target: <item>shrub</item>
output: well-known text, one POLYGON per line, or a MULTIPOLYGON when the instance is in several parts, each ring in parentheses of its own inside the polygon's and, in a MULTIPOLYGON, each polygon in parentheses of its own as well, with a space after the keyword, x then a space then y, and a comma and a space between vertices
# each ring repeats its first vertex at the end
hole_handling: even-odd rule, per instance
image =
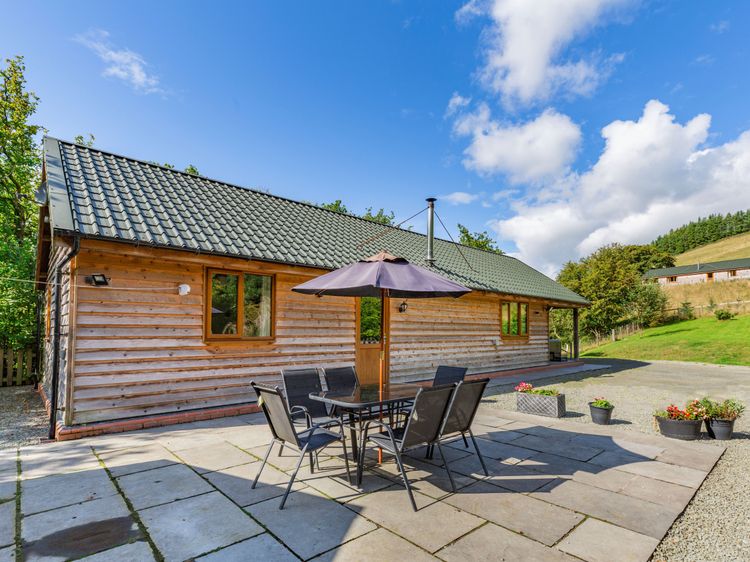
POLYGON ((559 391, 555 389, 535 389, 530 383, 522 382, 515 387, 515 391, 524 393, 551 396, 555 396, 559 395, 559 391))
POLYGON ((733 313, 726 309, 717 309, 713 312, 718 321, 732 320, 736 315, 736 313, 733 313))
POLYGON ((717 402, 707 398, 703 398, 700 402, 701 406, 706 410, 706 417, 710 419, 729 420, 734 420, 741 416, 744 411, 745 407, 743 403, 735 399, 728 399, 722 402, 717 402))
POLYGON ((592 406, 600 408, 611 409, 615 406, 609 401, 603 397, 595 397, 591 403, 592 406))
POLYGON ((678 315, 681 320, 691 320, 695 318, 694 309, 690 302, 682 302, 678 310, 678 315))

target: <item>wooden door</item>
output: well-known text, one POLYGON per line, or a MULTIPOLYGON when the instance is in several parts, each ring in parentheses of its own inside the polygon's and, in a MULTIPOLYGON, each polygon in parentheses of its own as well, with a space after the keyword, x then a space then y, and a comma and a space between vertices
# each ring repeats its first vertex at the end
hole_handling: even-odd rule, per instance
POLYGON ((358 376, 361 384, 379 384, 379 367, 380 339, 384 337, 386 362, 384 382, 388 383, 388 333, 389 319, 388 306, 382 306, 381 299, 365 297, 356 299, 356 305, 355 364, 358 376))

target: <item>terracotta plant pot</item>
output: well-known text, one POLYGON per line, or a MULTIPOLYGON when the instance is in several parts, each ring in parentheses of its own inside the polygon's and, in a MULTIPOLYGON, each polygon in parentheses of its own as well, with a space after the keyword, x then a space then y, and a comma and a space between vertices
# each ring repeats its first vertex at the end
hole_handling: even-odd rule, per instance
POLYGON ((676 420, 660 417, 656 417, 661 434, 667 437, 683 440, 695 440, 699 438, 703 420, 676 420))
POLYGON ((604 408, 595 406, 590 402, 589 404, 591 416, 593 423, 601 425, 609 425, 611 421, 611 418, 614 407, 608 408, 604 408))
POLYGON ((708 435, 712 438, 718 440, 730 440, 732 437, 735 420, 711 419, 707 419, 705 422, 708 435))

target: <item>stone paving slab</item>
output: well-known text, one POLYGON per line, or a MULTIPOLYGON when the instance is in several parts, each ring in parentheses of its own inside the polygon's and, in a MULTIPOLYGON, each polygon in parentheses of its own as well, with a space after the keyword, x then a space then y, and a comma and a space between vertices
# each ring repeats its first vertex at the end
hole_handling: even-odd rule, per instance
MULTIPOLYGON (((535 451, 522 447, 481 438, 477 437, 476 441, 484 457, 488 458, 501 460, 507 463, 512 463, 519 462, 535 454, 535 451)), ((450 449, 464 450, 463 443, 453 442, 448 444, 445 449, 447 454, 450 449)), ((465 456, 472 453, 467 452, 465 456)), ((436 451, 436 457, 438 456, 436 451)), ((453 461, 453 459, 448 460, 453 461)))
POLYGON ((405 540, 384 529, 380 528, 345 544, 338 548, 315 559, 316 562, 341 562, 378 560, 387 561, 428 562, 438 560, 435 557, 405 540))
POLYGON ((194 467, 197 472, 202 473, 218 470, 247 463, 255 459, 254 457, 231 444, 226 442, 219 443, 180 450, 177 454, 182 461, 194 467))
MULTIPOLYGON (((261 465, 260 461, 248 464, 237 466, 205 474, 205 478, 215 487, 237 504, 243 507, 282 496, 289 480, 289 475, 270 466, 266 465, 262 472, 258 483, 255 489, 251 488, 252 483, 261 465)), ((302 482, 296 481, 293 486, 292 490, 300 490, 306 486, 302 482)))
POLYGON ((445 502, 437 501, 418 492, 413 492, 419 511, 413 511, 406 492, 402 485, 393 487, 355 499, 346 505, 361 515, 373 521, 430 552, 435 551, 484 523, 482 519, 464 511, 459 510, 445 502))
POLYGON ((21 450, 22 470, 21 479, 33 479, 47 476, 100 468, 99 461, 88 446, 81 444, 74 444, 68 449, 62 448, 63 443, 59 443, 57 447, 45 445, 21 450))
POLYGON ((299 559, 293 555, 290 551, 277 541, 268 533, 265 533, 252 538, 200 557, 195 560, 198 562, 231 562, 256 560, 272 562, 295 562, 299 559))
POLYGON ((374 524, 338 503, 326 498, 310 488, 290 494, 283 510, 279 510, 279 502, 276 498, 245 508, 249 513, 266 527, 288 547, 300 557, 306 559, 325 552, 376 528, 374 524))
POLYGON ((119 494, 104 470, 99 468, 94 470, 89 470, 22 480, 21 485, 21 512, 26 516, 43 511, 119 494))
POLYGON ((15 502, 11 500, 4 503, 0 504, 0 547, 5 547, 14 543, 15 531, 15 502))
POLYGON ((589 462, 626 472, 693 488, 698 488, 707 475, 707 472, 691 468, 655 461, 636 460, 616 453, 602 453, 589 462))
POLYGON ((0 548, 0 562, 15 562, 16 559, 15 554, 15 546, 11 546, 6 548, 0 548))
POLYGON ((154 562, 155 560, 152 549, 146 541, 140 540, 98 553, 88 557, 82 558, 87 562, 113 562, 117 561, 128 562, 154 562))
POLYGON ((207 494, 141 510, 139 514, 151 537, 167 561, 182 561, 240 541, 262 533, 263 529, 234 504, 218 492, 207 494))
POLYGON ((444 502, 466 511, 547 545, 552 545, 583 520, 583 516, 567 509, 521 494, 504 491, 497 487, 485 482, 480 482, 448 498, 444 502))
POLYGON ((104 463, 113 476, 119 477, 124 475, 153 469, 174 464, 180 461, 174 455, 165 448, 159 444, 152 443, 142 446, 133 448, 102 452, 95 446, 100 458, 104 463))
POLYGON ((119 478, 118 482, 124 493, 135 509, 138 510, 214 491, 213 487, 190 468, 181 464, 175 464, 141 473, 129 474, 119 478))
POLYGON ((525 561, 542 562, 574 562, 575 559, 555 549, 550 549, 539 543, 499 526, 490 523, 483 526, 436 553, 439 558, 448 562, 484 561, 511 562, 525 561))
POLYGON ((640 562, 648 560, 659 542, 656 538, 637 533, 605 522, 589 518, 577 528, 559 544, 558 548, 562 550, 589 562, 611 562, 614 558, 619 562, 640 562))
POLYGON ((15 449, 9 449, 4 451, 0 451, 0 500, 7 499, 15 496, 16 491, 17 471, 17 453, 15 449))
POLYGON ((521 469, 561 479, 572 479, 582 483, 617 492, 621 491, 636 476, 631 474, 555 455, 544 453, 539 453, 516 465, 521 469))
POLYGON ((489 476, 485 476, 477 457, 471 458, 466 457, 450 465, 452 470, 501 487, 507 490, 522 493, 532 492, 551 482, 553 478, 543 476, 524 466, 508 464, 491 459, 485 460, 489 476))

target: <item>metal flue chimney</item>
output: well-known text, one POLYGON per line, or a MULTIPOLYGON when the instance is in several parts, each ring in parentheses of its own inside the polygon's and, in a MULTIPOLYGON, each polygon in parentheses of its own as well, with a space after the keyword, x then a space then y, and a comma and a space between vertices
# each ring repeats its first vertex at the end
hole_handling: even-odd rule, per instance
POLYGON ((434 204, 437 198, 431 197, 426 199, 428 206, 427 211, 427 246, 426 261, 428 265, 433 265, 435 260, 433 251, 434 249, 434 204))

